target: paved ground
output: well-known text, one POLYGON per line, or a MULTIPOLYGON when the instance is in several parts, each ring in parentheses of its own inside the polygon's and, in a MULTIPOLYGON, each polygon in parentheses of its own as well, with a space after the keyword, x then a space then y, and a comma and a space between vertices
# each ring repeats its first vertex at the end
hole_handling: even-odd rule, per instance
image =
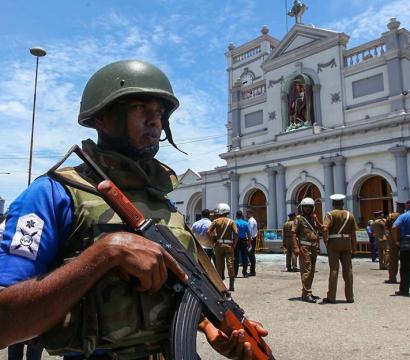
MULTIPOLYGON (((355 303, 350 305, 344 302, 342 279, 339 279, 338 303, 334 305, 309 304, 300 301, 300 278, 298 273, 284 273, 284 255, 258 255, 257 277, 245 279, 241 278, 237 279, 234 297, 246 310, 249 318, 260 320, 270 332, 267 339, 277 360, 344 359, 410 359, 410 298, 392 296, 398 285, 388 285, 383 283, 387 276, 387 272, 377 270, 378 265, 366 259, 354 259, 355 303)), ((325 296, 327 288, 328 265, 326 257, 319 257, 316 276, 314 282, 314 292, 321 297, 325 296)), ((217 360, 222 359, 207 347, 205 339, 201 335, 198 339, 199 353, 203 359, 217 360)), ((0 352, 0 360, 6 360, 6 354, 4 350, 0 352)), ((44 354, 43 359, 50 358, 44 354)))

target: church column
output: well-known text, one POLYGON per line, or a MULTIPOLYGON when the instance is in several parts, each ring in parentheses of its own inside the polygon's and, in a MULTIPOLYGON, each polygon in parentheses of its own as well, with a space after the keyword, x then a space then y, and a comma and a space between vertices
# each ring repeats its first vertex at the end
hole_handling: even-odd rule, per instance
POLYGON ((313 97, 313 101, 314 119, 315 124, 322 126, 321 106, 320 95, 320 91, 321 85, 319 84, 314 84, 312 87, 313 97))
POLYGON ((202 204, 201 210, 205 209, 207 208, 206 193, 206 186, 205 184, 202 188, 202 192, 201 199, 202 203, 201 206, 202 204))
POLYGON ((232 172, 228 175, 230 175, 231 185, 231 194, 230 198, 231 202, 230 204, 231 210, 231 215, 234 219, 236 211, 239 209, 239 176, 236 172, 232 172))
POLYGON ((231 204, 231 185, 230 181, 226 181, 224 184, 225 189, 226 187, 228 202, 226 203, 231 204))
POLYGON ((277 209, 277 226, 282 227, 285 222, 287 218, 286 209, 286 169, 287 168, 280 164, 274 167, 277 172, 276 190, 277 202, 276 201, 277 209))
POLYGON ((408 147, 402 146, 397 145, 397 146, 390 148, 389 151, 394 155, 395 159, 396 175, 397 189, 397 193, 398 201, 402 202, 406 202, 409 198, 409 185, 408 168, 407 157, 408 147))
POLYGON ((238 149, 241 147, 240 138, 240 111, 241 89, 242 84, 239 78, 235 83, 232 89, 231 94, 232 94, 231 98, 232 100, 231 109, 232 133, 231 131, 232 137, 232 149, 238 149))
POLYGON ((343 155, 339 155, 332 158, 335 164, 335 193, 342 194, 346 195, 346 182, 345 167, 346 159, 343 155))
POLYGON ((277 171, 271 167, 266 167, 266 171, 268 175, 268 189, 269 193, 268 202, 268 214, 267 225, 268 229, 277 228, 277 218, 276 185, 276 177, 277 171))
POLYGON ((325 204, 325 211, 327 212, 332 210, 332 203, 330 199, 330 194, 331 196, 334 192, 333 167, 334 164, 331 158, 322 158, 318 161, 323 165, 324 176, 325 204))

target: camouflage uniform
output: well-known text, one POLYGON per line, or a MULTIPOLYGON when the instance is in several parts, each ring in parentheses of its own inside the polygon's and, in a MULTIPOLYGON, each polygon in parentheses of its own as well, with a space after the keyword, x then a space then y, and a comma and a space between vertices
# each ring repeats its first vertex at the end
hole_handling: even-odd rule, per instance
POLYGON ((388 265, 389 275, 389 282, 397 282, 398 265, 399 259, 399 247, 395 243, 392 234, 392 227, 395 221, 401 214, 400 212, 394 212, 389 214, 386 220, 386 227, 388 240, 389 254, 389 261, 388 265))
POLYGON ((294 246, 299 246, 300 251, 299 258, 302 286, 302 299, 312 294, 312 284, 314 276, 317 256, 319 249, 319 235, 318 231, 321 226, 320 224, 313 220, 311 216, 306 217, 302 215, 298 215, 295 220, 292 227, 292 236, 296 234, 297 242, 294 246))
POLYGON ((374 220, 371 226, 373 233, 375 237, 378 249, 379 261, 379 269, 386 270, 388 266, 389 259, 388 258, 388 244, 386 234, 386 221, 383 217, 378 219, 374 220))
POLYGON ((286 246, 286 267, 288 271, 296 270, 297 268, 297 258, 295 254, 294 255, 294 250, 292 240, 292 227, 294 223, 294 220, 288 220, 283 226, 283 245, 286 246))
MULTIPOLYGON (((167 288, 163 287, 159 292, 152 294, 137 292, 131 283, 123 281, 114 270, 101 278, 86 294, 82 301, 70 311, 62 322, 43 336, 42 341, 50 354, 60 355, 73 351, 81 352, 86 357, 93 353, 95 349, 106 349, 111 356, 121 359, 146 359, 150 353, 156 353, 164 349, 169 335, 169 329, 176 304, 175 299, 167 288)), ((120 154, 98 149, 90 139, 83 143, 83 148, 102 168, 107 174, 147 218, 151 218, 158 223, 167 224, 187 250, 196 254, 196 249, 190 233, 186 231, 183 216, 172 207, 166 197, 167 193, 171 191, 176 183, 176 177, 173 171, 156 160, 141 162, 134 161, 120 154)), ((74 220, 71 234, 62 246, 56 267, 72 259, 99 239, 101 234, 109 232, 128 231, 121 219, 100 197, 66 185, 74 206, 74 220)), ((96 185, 87 166, 81 165, 75 168, 66 168, 59 171, 64 177, 85 184, 96 185)))
POLYGON ((352 233, 356 231, 357 226, 353 214, 343 209, 334 209, 334 210, 326 214, 324 224, 329 236, 327 247, 329 266, 330 270, 329 277, 329 284, 327 296, 326 298, 332 302, 336 301, 336 296, 339 266, 339 260, 342 266, 342 272, 345 283, 345 297, 348 302, 353 302, 354 298, 353 293, 353 277, 351 256, 353 248, 352 247, 352 233))

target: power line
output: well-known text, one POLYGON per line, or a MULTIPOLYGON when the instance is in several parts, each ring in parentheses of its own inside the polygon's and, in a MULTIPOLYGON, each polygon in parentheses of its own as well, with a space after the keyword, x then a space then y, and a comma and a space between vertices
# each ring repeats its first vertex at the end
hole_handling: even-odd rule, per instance
MULTIPOLYGON (((187 140, 189 139, 182 140, 177 143, 177 145, 182 145, 191 143, 202 142, 219 138, 226 137, 226 134, 222 135, 216 135, 196 138, 187 140)), ((5 154, 5 156, 0 156, 0 160, 24 160, 29 158, 26 156, 19 156, 18 154, 20 153, 13 153, 17 155, 11 155, 5 154)), ((33 155, 33 158, 47 158, 45 159, 52 158, 61 158, 66 154, 47 155, 40 153, 36 153, 38 154, 33 155)), ((160 147, 166 147, 171 146, 170 144, 165 144, 160 147)))

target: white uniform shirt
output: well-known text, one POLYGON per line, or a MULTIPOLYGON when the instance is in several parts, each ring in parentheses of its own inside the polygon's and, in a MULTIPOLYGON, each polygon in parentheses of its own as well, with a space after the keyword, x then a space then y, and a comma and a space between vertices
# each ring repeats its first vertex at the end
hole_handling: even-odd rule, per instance
POLYGON ((248 219, 248 226, 251 237, 253 238, 257 237, 257 223, 254 217, 252 217, 248 219))

